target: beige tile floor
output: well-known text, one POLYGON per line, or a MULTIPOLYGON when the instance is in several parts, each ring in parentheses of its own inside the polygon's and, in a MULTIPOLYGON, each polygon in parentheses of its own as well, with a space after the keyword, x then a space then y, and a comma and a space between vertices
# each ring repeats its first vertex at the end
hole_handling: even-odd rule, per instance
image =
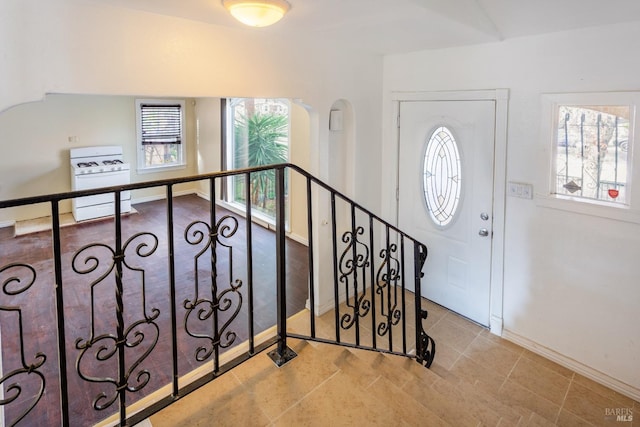
MULTIPOLYGON (((408 426, 614 426, 625 427, 640 426, 640 403, 635 401, 492 334, 486 330, 438 306, 427 303, 430 314, 425 326, 437 342, 436 360, 429 371, 410 359, 291 339, 289 344, 299 356, 281 368, 277 368, 266 354, 261 354, 150 418, 152 426, 362 426, 367 425, 408 426), (635 419, 631 422, 617 421, 608 414, 617 410, 631 414, 635 419)), ((321 334, 333 330, 331 316, 324 316, 316 325, 321 334)), ((304 328, 308 318, 297 316, 288 323, 290 328, 304 328)))

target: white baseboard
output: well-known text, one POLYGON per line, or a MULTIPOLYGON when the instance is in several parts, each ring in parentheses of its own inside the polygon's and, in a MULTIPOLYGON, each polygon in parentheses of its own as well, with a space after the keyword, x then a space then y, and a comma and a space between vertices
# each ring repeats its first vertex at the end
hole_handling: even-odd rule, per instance
POLYGON ((208 192, 205 192, 199 189, 197 190, 196 190, 195 194, 199 197, 209 201, 210 200, 210 196, 208 192))
MULTIPOLYGON (((222 200, 217 200, 216 204, 246 219, 246 212, 233 205, 222 200)), ((264 220, 259 217, 252 215, 252 222, 265 228, 270 230, 275 231, 275 226, 267 221, 264 220)), ((292 233, 287 233, 287 237, 303 245, 308 247, 308 239, 299 235, 292 233)), ((209 194, 201 191, 198 191, 196 194, 200 197, 206 200, 210 200, 209 194)))
POLYGON ((625 383, 575 360, 537 343, 511 331, 504 329, 502 335, 502 337, 519 345, 530 351, 546 358, 588 378, 636 401, 640 401, 640 389, 625 383))
POLYGON ((286 236, 288 237, 292 240, 297 242, 303 245, 308 247, 308 239, 293 233, 290 233, 286 236))
POLYGON ((15 221, 11 220, 7 221, 0 221, 0 228, 10 227, 15 225, 15 221))
MULTIPOLYGON (((315 312, 316 316, 321 316, 327 312, 335 310, 336 304, 333 296, 330 300, 323 304, 319 304, 316 300, 316 308, 315 312)), ((340 290, 338 297, 338 306, 346 301, 346 290, 340 290)), ((367 292, 368 290, 370 288, 367 288, 367 292)), ((307 304, 308 306, 308 301, 307 304)))
MULTIPOLYGON (((131 200, 131 203, 134 204, 167 199, 166 198, 166 194, 161 194, 159 195, 149 196, 136 198, 131 200)), ((173 193, 174 196, 182 196, 192 194, 198 194, 200 197, 200 193, 193 190, 185 190, 173 193)), ((15 225, 16 221, 14 220, 8 220, 6 221, 0 221, 0 228, 10 227, 15 225)), ((63 214, 68 212, 59 212, 63 214)), ((32 217, 28 219, 33 219, 32 217)))
POLYGON ((492 315, 490 318, 490 332, 495 335, 500 336, 502 336, 503 330, 503 319, 499 317, 492 315))
MULTIPOLYGON (((127 415, 130 416, 139 412, 166 397, 171 395, 172 391, 172 384, 167 384, 154 392, 131 404, 127 408, 127 415)), ((211 374, 211 364, 204 364, 181 376, 178 380, 181 388, 211 374)), ((247 340, 223 352, 220 356, 219 361, 221 367, 238 357, 248 354, 249 350, 249 341, 247 340)), ((254 336, 254 345, 258 347, 277 335, 277 331, 276 326, 273 326, 254 336)), ((94 425, 94 427, 114 427, 118 425, 119 414, 114 414, 108 418, 94 425)), ((151 422, 148 418, 135 425, 135 427, 153 427, 151 422)), ((298 314, 294 314, 288 318, 290 319, 298 314)))
MULTIPOLYGON (((133 204, 142 203, 166 199, 166 195, 164 192, 163 194, 141 197, 132 198, 131 203, 133 204)), ((187 195, 192 194, 199 194, 195 190, 185 190, 172 193, 174 197, 187 195)))
MULTIPOLYGON (((210 196, 208 193, 201 190, 188 190, 174 193, 174 196, 180 196, 193 194, 205 200, 210 201, 210 196)), ((216 205, 220 206, 244 218, 246 215, 244 211, 231 204, 221 200, 217 200, 216 205)), ((164 195, 150 196, 132 200, 132 204, 159 200, 163 200, 167 197, 164 195)), ((263 220, 254 216, 253 215, 252 222, 265 228, 273 230, 274 226, 263 220)), ((307 240, 302 237, 291 234, 287 236, 291 238, 291 239, 308 246, 307 240)))
POLYGON ((334 301, 332 300, 322 305, 320 305, 317 301, 315 311, 316 316, 321 316, 329 311, 334 309, 335 305, 334 301))

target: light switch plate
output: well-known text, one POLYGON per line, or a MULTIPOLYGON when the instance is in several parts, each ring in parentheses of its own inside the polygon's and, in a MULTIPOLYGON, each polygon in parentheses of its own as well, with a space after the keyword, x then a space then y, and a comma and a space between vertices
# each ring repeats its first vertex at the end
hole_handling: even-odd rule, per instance
POLYGON ((508 182, 508 194, 510 197, 514 197, 528 199, 533 199, 533 185, 528 183, 508 182))

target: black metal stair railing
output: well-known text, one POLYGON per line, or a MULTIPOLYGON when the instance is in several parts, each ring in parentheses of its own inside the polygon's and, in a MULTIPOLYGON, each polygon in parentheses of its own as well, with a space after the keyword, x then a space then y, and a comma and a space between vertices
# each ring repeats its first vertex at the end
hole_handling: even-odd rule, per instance
POLYGON ((279 165, 5 201, 0 201, 0 210, 45 203, 50 206, 51 230, 8 244, 5 233, 0 235, 0 418, 5 425, 90 425, 107 420, 112 424, 134 425, 263 351, 272 348, 269 354, 279 367, 296 355, 287 345, 287 338, 298 338, 407 356, 429 367, 435 357, 435 343, 421 325, 427 314, 422 305, 421 279, 428 248, 294 164, 279 165), (252 222, 251 186, 244 186, 244 217, 220 208, 217 191, 226 179, 239 175, 248 184, 253 173, 275 171, 275 230, 267 249, 257 247, 255 236, 261 231, 252 222), (62 228, 60 221, 60 205, 71 198, 105 193, 113 193, 116 215, 95 225, 62 228), (288 209, 305 209, 308 246, 304 283, 292 284, 289 276, 295 268, 288 260, 289 241, 286 228, 288 209), (163 214, 141 219, 121 215, 120 192, 150 188, 164 188, 163 214), (207 213, 203 216, 176 215, 178 199, 173 190, 181 183, 207 183, 209 200, 197 199, 207 213), (294 285, 304 288, 309 298, 305 325, 291 325, 288 292, 294 285), (286 190, 294 180, 305 185, 306 200, 294 200, 286 190), (258 289, 273 298, 268 301, 255 301, 258 289), (272 329, 257 317, 272 319, 272 329), (100 231, 80 236, 92 227, 100 231))
MULTIPOLYGON (((314 260, 311 252, 309 261, 309 327, 306 333, 289 332, 290 337, 394 354, 415 358, 420 363, 430 368, 435 356, 435 342, 424 330, 422 322, 429 314, 422 307, 421 282, 427 255, 427 247, 343 194, 292 164, 290 168, 305 177, 307 185, 307 212, 315 212, 313 204, 313 190, 317 192, 316 199, 320 203, 328 198, 330 225, 332 277, 329 281, 334 284, 332 301, 316 302, 314 260), (315 324, 318 317, 332 317, 333 331, 318 331, 315 324)), ((309 233, 309 246, 314 247, 313 234, 327 235, 323 232, 309 233)), ((308 230, 314 230, 313 215, 308 215, 308 230)))

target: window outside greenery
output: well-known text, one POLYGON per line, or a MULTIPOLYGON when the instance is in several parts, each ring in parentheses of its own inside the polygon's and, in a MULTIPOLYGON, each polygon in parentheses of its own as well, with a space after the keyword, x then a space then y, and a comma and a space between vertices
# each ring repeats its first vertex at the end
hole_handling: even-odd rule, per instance
MULTIPOLYGON (((232 135, 227 135, 228 153, 227 165, 228 169, 237 169, 278 164, 287 162, 289 150, 289 105, 287 100, 269 99, 241 98, 243 99, 231 99, 228 104, 232 135)), ((275 171, 270 171, 251 173, 250 190, 252 208, 257 210, 270 218, 275 218, 275 171)), ((244 176, 237 176, 229 180, 228 201, 245 205, 246 199, 246 181, 244 176)))

